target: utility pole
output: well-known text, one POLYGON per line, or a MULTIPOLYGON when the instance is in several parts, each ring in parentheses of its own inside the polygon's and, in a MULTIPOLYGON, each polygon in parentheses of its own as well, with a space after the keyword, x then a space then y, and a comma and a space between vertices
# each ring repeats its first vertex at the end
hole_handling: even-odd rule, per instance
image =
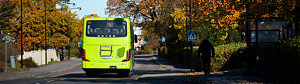
MULTIPOLYGON (((187 24, 187 17, 186 19, 186 26, 185 24, 186 32, 186 39, 187 37, 186 41, 186 45, 187 49, 186 48, 187 54, 188 55, 189 50, 188 49, 189 45, 188 47, 188 30, 187 26, 188 22, 187 24)), ((188 13, 187 8, 187 2, 188 4, 187 0, 186 1, 186 18, 188 15, 187 11, 188 13)), ((188 59, 189 61, 188 56, 186 56, 187 60, 187 65, 188 63, 188 59)))
POLYGON ((22 17, 23 9, 22 4, 22 0, 21 1, 21 68, 23 68, 23 44, 22 31, 23 31, 22 26, 23 26, 22 21, 22 17))
MULTIPOLYGON (((193 52, 193 41, 191 41, 191 55, 190 60, 191 58, 190 63, 190 67, 191 65, 190 70, 190 72, 194 71, 192 70, 193 66, 192 62, 193 52)), ((190 25, 189 26, 191 27, 191 22, 192 24, 191 18, 192 20, 191 15, 191 3, 192 5, 191 0, 190 1, 190 5, 189 3, 190 9, 189 13, 190 21, 189 20, 190 25)), ((190 29, 194 30, 193 29, 193 28, 190 29)))
POLYGON ((47 38, 46 34, 46 30, 47 28, 46 29, 47 21, 47 14, 46 13, 47 9, 46 8, 47 2, 46 1, 48 0, 45 0, 45 63, 47 66, 47 47, 46 38, 47 38))

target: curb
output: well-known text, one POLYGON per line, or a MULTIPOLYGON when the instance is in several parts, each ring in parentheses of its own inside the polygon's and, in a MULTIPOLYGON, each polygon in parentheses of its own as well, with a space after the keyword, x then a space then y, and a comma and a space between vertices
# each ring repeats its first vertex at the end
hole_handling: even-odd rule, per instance
POLYGON ((58 72, 65 71, 71 68, 73 68, 77 66, 81 65, 81 63, 74 65, 70 67, 60 70, 47 72, 34 75, 32 75, 21 77, 8 78, 4 78, 0 79, 0 81, 14 80, 19 79, 23 79, 30 78, 37 77, 41 75, 45 75, 58 72))
MULTIPOLYGON (((153 55, 151 58, 152 58, 154 62, 160 66, 162 67, 160 68, 166 69, 168 71, 175 71, 172 69, 168 68, 160 63, 157 59, 157 57, 156 59, 153 55)), ((206 77, 205 78, 206 80, 211 83, 216 83, 206 77)), ((147 78, 138 78, 138 80, 145 80, 147 78)), ((182 71, 180 72, 184 73, 186 72, 182 71)), ((154 78, 154 80, 155 80, 155 79, 154 78)), ((163 79, 162 78, 162 80, 163 80, 163 79)))
POLYGON ((157 64, 162 68, 165 70, 170 71, 175 71, 173 70, 172 69, 168 68, 160 63, 160 62, 156 60, 157 58, 156 59, 153 57, 151 57, 153 61, 157 64))
MULTIPOLYGON (((186 73, 191 71, 182 71, 174 69, 169 68, 164 65, 157 60, 159 58, 152 56, 152 58, 151 56, 152 60, 162 68, 168 71, 177 71, 182 73, 186 73)), ((193 71, 195 71, 194 68, 193 71)))

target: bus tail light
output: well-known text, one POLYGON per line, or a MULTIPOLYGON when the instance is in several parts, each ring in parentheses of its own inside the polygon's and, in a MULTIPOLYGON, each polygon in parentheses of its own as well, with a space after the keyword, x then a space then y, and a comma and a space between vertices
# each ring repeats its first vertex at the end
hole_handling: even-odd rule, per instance
POLYGON ((82 60, 85 61, 91 61, 87 59, 86 58, 86 52, 83 48, 82 53, 82 60))
POLYGON ((126 62, 130 60, 130 50, 128 50, 127 53, 126 59, 122 60, 122 62, 126 62))

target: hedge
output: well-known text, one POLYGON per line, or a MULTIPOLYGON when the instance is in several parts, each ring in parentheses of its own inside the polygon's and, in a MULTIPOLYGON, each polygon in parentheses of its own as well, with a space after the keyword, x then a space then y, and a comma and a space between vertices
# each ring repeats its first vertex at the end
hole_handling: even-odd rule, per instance
MULTIPOLYGON (((246 43, 229 43, 231 44, 220 45, 215 47, 215 54, 214 58, 211 59, 211 70, 215 72, 215 71, 230 70, 240 68, 245 68, 246 66, 246 56, 245 51, 246 47, 246 43)), ((192 59, 194 69, 198 71, 202 71, 202 66, 201 59, 202 58, 198 57, 197 51, 198 53, 198 48, 194 48, 194 54, 193 61, 192 59)))
POLYGON ((300 36, 297 36, 297 37, 286 39, 288 40, 282 40, 278 43, 275 44, 272 49, 272 61, 274 69, 275 75, 280 76, 282 76, 287 77, 285 76, 292 77, 299 76, 300 74, 300 61, 299 63, 300 57, 300 36))
POLYGON ((140 51, 136 51, 135 54, 139 55, 140 54, 149 54, 153 52, 149 51, 139 50, 140 51))

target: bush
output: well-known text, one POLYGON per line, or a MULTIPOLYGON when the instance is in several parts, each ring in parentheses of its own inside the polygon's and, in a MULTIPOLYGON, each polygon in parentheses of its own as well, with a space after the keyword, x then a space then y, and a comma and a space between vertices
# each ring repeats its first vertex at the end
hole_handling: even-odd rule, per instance
POLYGON ((168 50, 166 46, 161 46, 159 50, 159 55, 162 56, 166 56, 167 54, 167 52, 168 50))
MULTIPOLYGON (((211 59, 211 70, 213 71, 230 70, 238 68, 246 67, 246 62, 245 64, 246 58, 244 54, 243 54, 246 47, 246 43, 232 43, 228 44, 222 45, 215 47, 215 57, 211 59), (240 61, 234 59, 238 59, 239 57, 240 61), (240 65, 235 65, 238 64, 240 65)), ((201 58, 197 56, 198 48, 194 48, 193 54, 194 53, 193 61, 193 66, 195 70, 201 71, 202 69, 202 65, 201 58)))
POLYGON ((17 68, 12 68, 11 65, 11 63, 8 63, 8 71, 10 72, 21 71, 28 70, 27 66, 26 68, 24 64, 24 67, 21 67, 21 65, 20 61, 16 61, 15 65, 16 67, 17 68))
POLYGON ((23 63, 27 68, 38 67, 37 63, 34 62, 32 57, 30 57, 25 59, 24 58, 23 63))
POLYGON ((153 52, 150 51, 138 50, 140 51, 136 51, 136 54, 149 54, 153 52))
POLYGON ((228 33, 228 38, 226 38, 225 42, 226 40, 226 43, 241 42, 243 41, 241 35, 242 34, 238 31, 233 30, 229 32, 228 33))
MULTIPOLYGON (((238 56, 239 56, 240 51, 242 51, 246 49, 246 43, 232 43, 228 44, 215 47, 215 51, 216 55, 215 56, 212 60, 211 65, 212 65, 212 69, 213 71, 217 71, 221 70, 225 68, 228 70, 229 69, 233 68, 234 67, 230 67, 230 66, 226 68, 225 66, 226 64, 230 63, 229 59, 236 58, 238 56)), ((245 62, 244 64, 246 64, 245 62)))
POLYGON ((197 54, 198 50, 195 50, 194 54, 192 58, 192 63, 193 61, 192 65, 193 63, 192 67, 193 65, 194 70, 199 71, 203 71, 202 62, 201 58, 200 57, 199 58, 197 54))
MULTIPOLYGON (((71 57, 79 57, 80 55, 80 53, 79 48, 74 48, 76 49, 72 48, 74 49, 71 48, 70 52, 72 53, 70 53, 71 57)), ((67 52, 68 52, 68 51, 67 50, 67 52)))
POLYGON ((273 46, 272 51, 272 61, 274 69, 275 75, 280 76, 287 76, 292 77, 299 76, 300 74, 300 61, 299 63, 300 57, 300 36, 292 38, 291 38, 287 40, 283 40, 273 46))

